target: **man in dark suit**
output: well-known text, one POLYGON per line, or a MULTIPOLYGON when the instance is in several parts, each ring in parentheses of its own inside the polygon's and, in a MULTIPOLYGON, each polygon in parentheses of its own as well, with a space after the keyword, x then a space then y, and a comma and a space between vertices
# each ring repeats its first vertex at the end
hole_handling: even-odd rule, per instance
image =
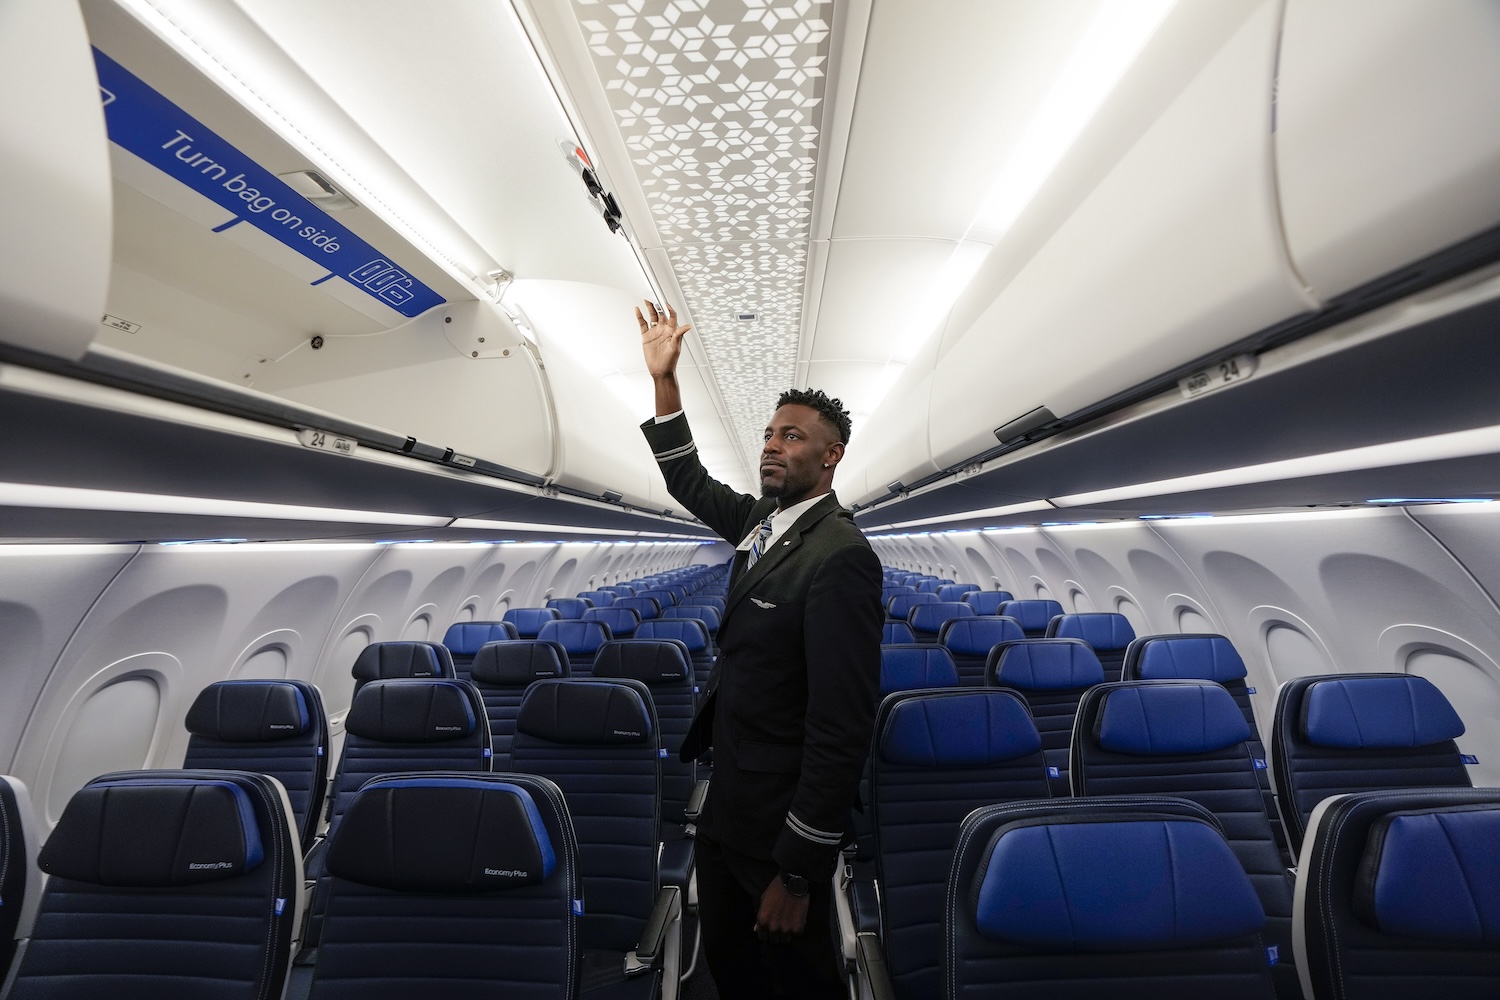
POLYGON ((697 881, 705 955, 722 1000, 784 996, 836 998, 847 994, 831 893, 838 851, 868 749, 878 697, 882 619, 880 562, 832 490, 832 477, 849 438, 849 417, 837 401, 812 391, 784 393, 766 432, 760 468, 762 498, 742 494, 711 478, 701 464, 685 417, 675 373, 686 326, 678 326, 674 309, 660 312, 648 302, 645 315, 637 309, 646 361, 654 381, 657 417, 641 425, 673 497, 737 548, 725 610, 717 635, 720 652, 713 683, 682 749, 684 760, 714 750, 714 772, 706 807, 698 822, 697 881))

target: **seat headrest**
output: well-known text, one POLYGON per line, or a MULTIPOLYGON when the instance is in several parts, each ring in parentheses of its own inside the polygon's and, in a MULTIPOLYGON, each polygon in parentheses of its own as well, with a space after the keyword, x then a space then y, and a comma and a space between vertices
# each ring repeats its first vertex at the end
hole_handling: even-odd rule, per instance
POLYGON ((974 617, 975 611, 970 605, 959 602, 940 602, 926 603, 912 608, 908 620, 914 630, 936 633, 945 622, 953 619, 974 617))
POLYGON ((556 610, 565 619, 575 619, 582 618, 585 612, 592 608, 593 604, 590 600, 579 597, 571 598, 552 598, 547 601, 545 607, 556 610))
POLYGON ((662 617, 668 619, 694 619, 702 621, 708 629, 712 631, 717 630, 720 624, 720 613, 714 606, 687 604, 679 606, 668 608, 663 611, 662 617))
POLYGON ((654 619, 649 621, 643 621, 635 633, 635 637, 641 639, 671 639, 683 642, 690 653, 707 650, 709 641, 707 631, 703 623, 695 619, 654 619))
POLYGON ((229 680, 213 683, 200 692, 188 711, 185 721, 186 729, 194 735, 219 741, 244 743, 276 741, 305 734, 313 723, 304 692, 295 684, 284 681, 264 680, 229 680))
POLYGON ((1266 922, 1262 906, 1241 865, 1221 835, 1210 826, 1193 820, 1147 820, 1129 821, 1015 823, 1002 826, 992 839, 975 898, 977 929, 987 938, 1050 951, 1115 952, 1185 948, 1259 932, 1266 922))
POLYGON ((1124 650, 1135 638, 1135 633, 1125 615, 1114 613, 1079 613, 1061 615, 1053 622, 1051 635, 1060 638, 1073 638, 1085 641, 1096 651, 1111 651, 1124 650))
POLYGON ((474 655, 480 647, 487 643, 518 638, 518 631, 512 622, 459 622, 449 627, 444 636, 442 644, 455 654, 462 655, 474 655))
POLYGON ((636 591, 635 598, 648 598, 656 600, 660 608, 665 608, 677 604, 677 592, 673 589, 661 588, 636 591))
POLYGON ((674 640, 638 639, 622 639, 609 642, 600 647, 593 664, 593 676, 637 680, 649 686, 666 686, 679 685, 690 680, 693 675, 687 652, 683 644, 674 640))
MULTIPOLYGON (((882 634, 882 645, 914 643, 915 638, 908 624, 904 622, 888 622, 883 623, 882 634)), ((969 621, 968 618, 955 621, 969 621)))
POLYGON ((642 621, 659 617, 662 603, 655 598, 636 596, 630 597, 617 598, 611 607, 618 607, 629 608, 637 612, 642 621))
POLYGON ((596 607, 602 607, 611 605, 618 595, 612 591, 585 591, 578 594, 579 598, 588 600, 596 607))
POLYGON ((994 683, 1023 690, 1041 691, 1078 689, 1104 682, 1103 668, 1095 652, 1082 640, 1062 639, 1019 641, 999 650, 994 683))
POLYGON ((1042 743, 1026 706, 1010 692, 974 690, 951 694, 918 695, 904 699, 892 706, 879 735, 879 752, 884 760, 901 765, 923 767, 974 766, 998 763, 1037 753, 1042 743))
POLYGON ((590 609, 581 616, 581 620, 601 622, 608 627, 612 636, 617 635, 623 636, 633 634, 641 621, 639 613, 632 608, 613 607, 590 609))
POLYGON ((1010 592, 1000 590, 998 591, 973 591, 964 595, 962 600, 974 607, 978 614, 984 616, 996 616, 1001 605, 1014 599, 1010 592))
POLYGON ((561 613, 555 608, 510 608, 504 614, 502 619, 515 625, 521 638, 535 638, 542 627, 547 623, 561 619, 561 613))
POLYGON ((977 585, 965 583, 957 583, 940 586, 936 591, 941 601, 962 601, 964 595, 970 592, 975 592, 981 590, 977 585))
POLYGON ((571 655, 594 653, 605 642, 613 638, 609 626, 600 621, 560 620, 544 623, 538 632, 536 639, 558 643, 571 655))
POLYGON ((1151 637, 1142 641, 1133 679, 1150 680, 1181 679, 1198 679, 1226 683, 1245 678, 1247 674, 1245 664, 1233 645, 1226 637, 1217 635, 1151 637))
POLYGON ((556 743, 575 745, 629 745, 654 743, 657 739, 652 722, 652 712, 632 681, 570 681, 538 681, 528 689, 519 709, 516 721, 516 733, 556 743))
POLYGON ((911 644, 902 646, 884 646, 881 651, 880 694, 885 695, 897 691, 933 687, 957 686, 959 682, 957 668, 948 650, 940 646, 911 644))
POLYGON ((893 617, 906 620, 912 608, 929 603, 938 603, 938 599, 935 593, 913 593, 909 594, 899 594, 891 598, 887 603, 888 614, 893 617))
POLYGON ((470 688, 466 682, 451 680, 400 679, 369 682, 357 692, 345 720, 346 733, 384 743, 428 743, 461 739, 473 734, 477 725, 470 688))
POLYGON ((528 791, 501 778, 465 777, 436 774, 419 777, 379 777, 362 787, 348 807, 329 844, 326 866, 337 878, 394 891, 457 894, 484 893, 543 883, 557 865, 554 848, 537 805, 528 791))
POLYGON ((1131 682, 1107 690, 1093 736, 1102 748, 1115 753, 1156 756, 1196 755, 1208 753, 1248 741, 1252 735, 1242 713, 1230 694, 1221 685, 1209 681, 1131 682))
POLYGON ((1020 625, 1014 619, 992 615, 990 616, 960 617, 949 621, 940 633, 940 641, 952 654, 968 656, 985 656, 996 644, 1024 639, 1024 633, 1020 625))
POLYGON ((360 683, 397 678, 430 678, 451 677, 452 673, 440 657, 434 644, 422 642, 378 642, 366 646, 359 654, 352 668, 352 676, 360 683))
POLYGON ((1309 684, 1304 694, 1302 716, 1303 735, 1307 742, 1316 746, 1341 749, 1416 748, 1455 739, 1465 733, 1465 726, 1445 696, 1426 678, 1411 675, 1351 676, 1322 680, 1309 684))
POLYGON ((1500 943, 1500 808, 1493 803, 1396 812, 1380 817, 1371 826, 1354 887, 1353 910, 1361 920, 1387 934, 1492 947, 1500 943))
POLYGON ((50 875, 103 886, 166 888, 239 877, 262 864, 264 853, 254 807, 247 791, 232 779, 211 780, 144 775, 137 777, 96 780, 75 793, 38 857, 39 868, 50 875))
POLYGON ((1053 600, 1031 599, 1007 601, 999 606, 998 614, 1016 619, 1026 631, 1035 631, 1045 629, 1052 618, 1062 614, 1061 604, 1053 600))
POLYGON ((475 682, 495 686, 526 686, 534 680, 570 676, 566 651, 556 643, 539 640, 511 640, 486 644, 476 652, 470 675, 475 682))

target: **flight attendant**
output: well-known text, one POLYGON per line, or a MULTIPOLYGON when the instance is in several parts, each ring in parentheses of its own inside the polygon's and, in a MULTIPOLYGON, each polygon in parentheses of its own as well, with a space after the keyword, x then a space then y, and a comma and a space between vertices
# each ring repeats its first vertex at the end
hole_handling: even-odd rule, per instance
POLYGON ((714 749, 714 773, 705 810, 698 822, 697 873, 700 918, 707 964, 722 1000, 775 996, 837 998, 847 995, 831 892, 839 848, 869 745, 878 698, 882 620, 880 563, 857 526, 832 491, 832 478, 849 439, 851 421, 839 402, 813 390, 784 392, 767 428, 760 460, 760 498, 742 494, 710 477, 697 456, 675 374, 687 326, 678 326, 675 310, 636 309, 646 362, 655 386, 656 417, 641 425, 673 497, 737 549, 718 637, 720 654, 714 681, 683 746, 684 760, 714 749))

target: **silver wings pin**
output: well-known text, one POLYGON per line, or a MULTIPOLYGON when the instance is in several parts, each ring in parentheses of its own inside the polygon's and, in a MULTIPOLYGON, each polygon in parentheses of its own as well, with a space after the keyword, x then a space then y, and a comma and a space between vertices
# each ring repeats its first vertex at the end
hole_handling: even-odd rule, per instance
POLYGON ((767 610, 777 608, 776 604, 759 599, 760 598, 751 597, 750 599, 753 604, 760 608, 767 610))

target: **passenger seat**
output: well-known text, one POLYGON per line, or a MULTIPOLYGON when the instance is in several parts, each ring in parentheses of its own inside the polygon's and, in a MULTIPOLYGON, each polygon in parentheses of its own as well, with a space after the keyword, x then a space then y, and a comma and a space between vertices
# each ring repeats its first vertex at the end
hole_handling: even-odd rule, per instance
POLYGON ((1081 613, 1060 615, 1050 620, 1045 637, 1079 639, 1089 644, 1100 661, 1106 683, 1122 680, 1123 665, 1127 650, 1137 636, 1125 615, 1114 613, 1081 613))
POLYGON ((487 644, 476 654, 470 679, 481 696, 489 726, 492 750, 492 770, 508 770, 517 714, 526 689, 536 680, 563 678, 569 677, 569 662, 566 650, 556 643, 537 640, 517 640, 487 644))
POLYGON ((987 684, 1015 690, 1025 699, 1041 738, 1053 797, 1066 797, 1070 794, 1069 749, 1079 702, 1086 690, 1102 682, 1104 672, 1093 652, 1082 640, 1055 639, 1035 639, 1001 644, 992 650, 986 668, 987 684))

